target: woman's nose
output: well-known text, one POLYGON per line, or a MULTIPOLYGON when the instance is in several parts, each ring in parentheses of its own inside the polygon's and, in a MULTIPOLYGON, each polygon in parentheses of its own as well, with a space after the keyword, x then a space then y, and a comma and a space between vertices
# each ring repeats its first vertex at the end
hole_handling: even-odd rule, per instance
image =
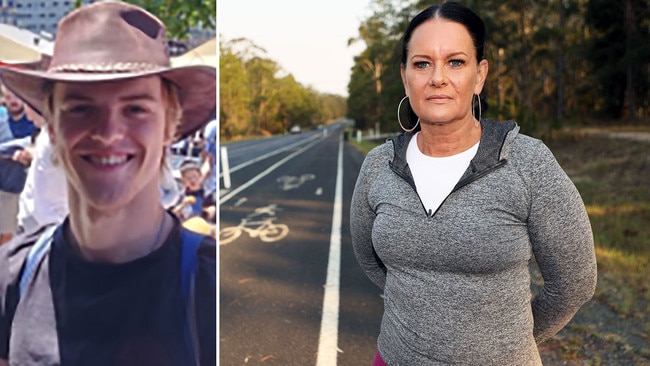
POLYGON ((431 77, 429 81, 430 85, 434 87, 442 87, 440 86, 446 85, 446 75, 444 69, 444 67, 440 66, 435 66, 432 71, 431 77))

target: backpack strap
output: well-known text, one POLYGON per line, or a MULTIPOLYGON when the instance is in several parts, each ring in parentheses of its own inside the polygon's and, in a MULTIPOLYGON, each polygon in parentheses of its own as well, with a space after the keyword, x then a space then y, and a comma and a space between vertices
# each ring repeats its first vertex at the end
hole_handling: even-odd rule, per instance
POLYGON ((187 318, 185 332, 185 338, 193 354, 194 363, 198 366, 200 357, 200 347, 198 335, 195 301, 195 276, 198 266, 198 256, 197 252, 203 238, 203 235, 191 231, 186 229, 182 229, 181 277, 182 292, 186 305, 186 316, 187 318))
POLYGON ((49 250, 52 241, 52 237, 58 225, 52 225, 46 228, 45 228, 35 243, 30 249, 26 258, 23 270, 20 276, 18 297, 19 301, 22 296, 33 279, 36 270, 49 250))

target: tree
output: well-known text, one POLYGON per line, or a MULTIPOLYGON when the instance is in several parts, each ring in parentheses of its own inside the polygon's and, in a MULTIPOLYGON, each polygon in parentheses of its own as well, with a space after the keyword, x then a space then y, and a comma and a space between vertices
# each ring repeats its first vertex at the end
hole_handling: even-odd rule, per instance
POLYGON ((252 131, 249 122, 251 120, 250 105, 249 79, 242 61, 232 48, 233 42, 222 44, 220 42, 220 55, 219 60, 220 66, 220 77, 219 81, 220 95, 220 135, 227 139, 231 139, 236 136, 246 135, 252 131))
MULTIPOLYGON (((123 0, 126 2, 140 6, 156 16, 166 25, 169 39, 179 40, 185 39, 190 29, 198 26, 208 29, 215 29, 216 9, 216 0, 123 0)), ((82 6, 84 0, 76 0, 74 4, 75 9, 82 6)))
POLYGON ((293 125, 308 127, 314 126, 332 121, 345 115, 345 97, 322 94, 297 82, 291 74, 285 72, 277 62, 268 58, 265 50, 244 38, 227 41, 220 39, 220 130, 222 138, 228 140, 243 136, 277 134, 285 133, 293 125))
POLYGON ((356 128, 374 128, 377 123, 382 131, 392 131, 397 125, 396 109, 397 105, 404 95, 404 90, 401 84, 399 54, 400 30, 406 27, 406 23, 413 13, 411 2, 384 0, 375 0, 371 5, 375 12, 359 26, 359 38, 352 39, 347 43, 363 42, 367 47, 355 60, 349 85, 348 116, 356 121, 356 128))
MULTIPOLYGON (((458 0, 480 15, 486 26, 486 40, 485 56, 491 66, 483 93, 490 106, 489 111, 483 110, 483 116, 517 120, 525 132, 536 135, 547 133, 569 119, 583 121, 593 118, 610 121, 649 115, 650 106, 650 13, 648 0, 623 0, 615 2, 604 0, 458 0)), ((363 41, 367 47, 356 57, 349 85, 348 113, 360 128, 372 127, 379 119, 388 130, 397 125, 388 123, 396 118, 388 107, 396 105, 403 95, 403 86, 389 53, 397 48, 408 21, 419 11, 430 5, 430 1, 373 0, 374 13, 360 24, 358 41, 363 41)))

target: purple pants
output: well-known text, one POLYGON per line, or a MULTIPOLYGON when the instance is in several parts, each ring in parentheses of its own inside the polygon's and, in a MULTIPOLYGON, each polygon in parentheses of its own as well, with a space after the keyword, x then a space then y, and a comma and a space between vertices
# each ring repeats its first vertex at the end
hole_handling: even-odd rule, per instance
POLYGON ((385 362, 383 360, 379 352, 378 350, 375 357, 372 366, 387 366, 385 362))

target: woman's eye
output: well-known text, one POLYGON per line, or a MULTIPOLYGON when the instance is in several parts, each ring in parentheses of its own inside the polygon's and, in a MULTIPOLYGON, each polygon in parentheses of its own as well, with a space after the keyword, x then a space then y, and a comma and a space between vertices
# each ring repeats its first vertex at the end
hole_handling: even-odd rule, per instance
POLYGON ((414 63, 414 67, 418 69, 423 69, 425 68, 430 64, 426 61, 419 61, 414 63))
POLYGON ((458 67, 462 66, 465 62, 464 60, 456 59, 454 60, 450 60, 449 62, 452 67, 458 67))

